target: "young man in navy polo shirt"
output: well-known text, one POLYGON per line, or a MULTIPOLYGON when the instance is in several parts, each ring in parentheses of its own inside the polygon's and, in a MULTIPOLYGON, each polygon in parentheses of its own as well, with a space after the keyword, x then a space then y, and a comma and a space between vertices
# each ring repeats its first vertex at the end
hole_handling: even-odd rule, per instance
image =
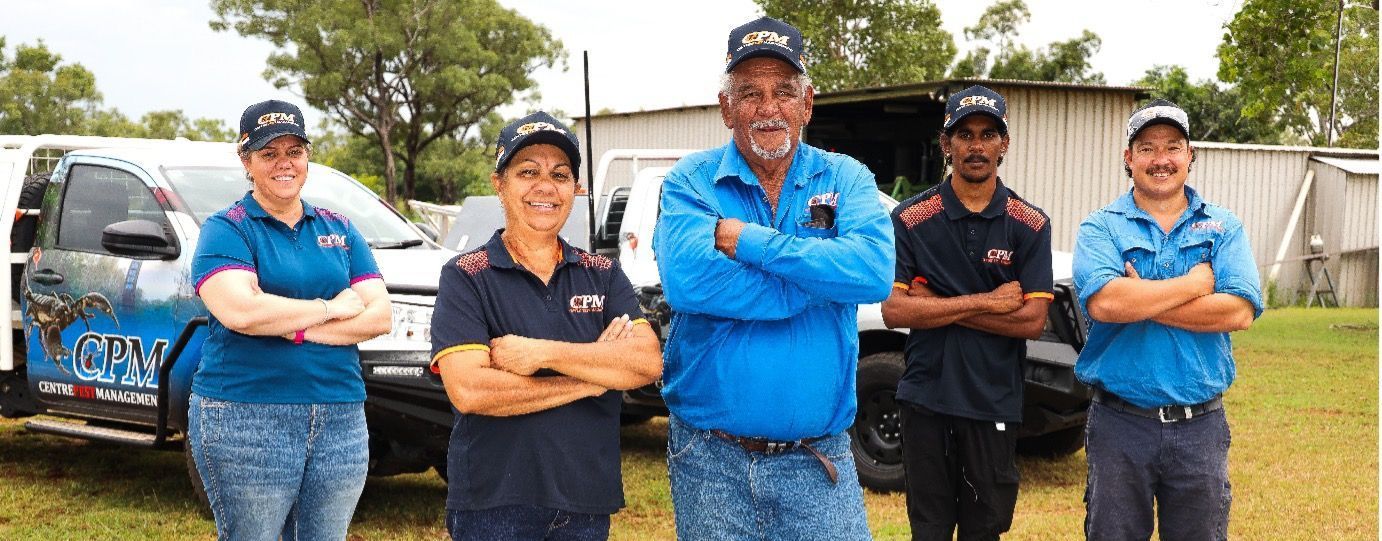
POLYGON ((1017 426, 1021 419, 1025 340, 1039 337, 1052 296, 1051 227, 1045 213, 1022 199, 999 180, 997 170, 1009 145, 1005 98, 986 87, 975 86, 950 96, 939 140, 953 173, 942 183, 900 204, 892 214, 896 240, 896 279, 892 294, 881 307, 887 326, 912 328, 905 349, 907 367, 896 394, 902 406, 904 463, 907 479, 908 514, 914 540, 950 540, 958 525, 959 540, 996 539, 1010 527, 1017 494, 1018 475, 1014 458, 1017 426))
POLYGON ((453 540, 601 540, 607 538, 610 515, 623 506, 619 448, 619 417, 623 391, 656 381, 662 368, 657 337, 642 318, 632 287, 616 261, 569 246, 557 235, 572 211, 580 160, 577 140, 567 127, 540 111, 513 122, 500 132, 492 182, 505 210, 505 225, 484 246, 460 255, 443 267, 432 325, 433 355, 456 413, 448 454, 447 526, 453 540))
POLYGON ((1135 111, 1128 120, 1124 170, 1134 183, 1131 190, 1080 223, 1073 266, 1079 302, 1093 323, 1076 365, 1076 376, 1095 390, 1087 425, 1088 476, 1086 534, 1090 540, 1147 540, 1152 534, 1155 511, 1161 539, 1182 541, 1226 539, 1231 498, 1228 471, 1229 430, 1220 397, 1236 376, 1229 332, 1247 329, 1263 309, 1258 272, 1242 222, 1229 210, 1207 202, 1186 183, 1194 158, 1187 113, 1169 101, 1156 100, 1135 111))

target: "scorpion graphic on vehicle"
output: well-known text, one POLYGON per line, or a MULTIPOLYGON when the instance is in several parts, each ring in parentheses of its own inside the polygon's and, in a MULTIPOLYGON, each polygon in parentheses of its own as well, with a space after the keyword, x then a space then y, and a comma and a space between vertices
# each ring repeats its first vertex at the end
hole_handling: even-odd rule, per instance
POLYGON ((23 314, 26 324, 24 328, 27 342, 33 329, 39 331, 39 342, 46 356, 65 374, 71 374, 63 365, 63 359, 73 354, 62 343, 62 331, 80 319, 90 332, 90 321, 98 315, 90 310, 97 310, 111 318, 118 328, 119 324, 111 303, 104 295, 96 292, 90 292, 75 298, 68 293, 48 294, 33 293, 26 280, 23 284, 22 294, 27 303, 23 314))

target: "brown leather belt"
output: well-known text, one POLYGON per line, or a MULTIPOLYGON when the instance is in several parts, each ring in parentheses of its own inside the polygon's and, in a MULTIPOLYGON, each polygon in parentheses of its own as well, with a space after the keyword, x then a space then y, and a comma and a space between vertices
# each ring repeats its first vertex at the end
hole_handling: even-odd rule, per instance
POLYGON ((720 430, 710 430, 711 434, 724 440, 734 443, 749 452, 766 454, 770 455, 783 453, 798 448, 804 449, 811 453, 823 466, 829 478, 833 484, 838 482, 838 471, 831 461, 811 444, 826 439, 826 436, 809 438, 793 441, 779 441, 762 438, 755 438, 736 436, 720 430))

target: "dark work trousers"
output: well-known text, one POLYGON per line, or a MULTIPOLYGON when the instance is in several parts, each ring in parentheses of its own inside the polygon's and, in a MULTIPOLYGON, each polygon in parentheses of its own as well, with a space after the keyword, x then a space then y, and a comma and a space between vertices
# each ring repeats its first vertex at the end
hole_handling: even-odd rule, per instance
POLYGON ((1087 513, 1085 524, 1086 538, 1092 541, 1149 540, 1153 530, 1154 499, 1160 539, 1167 541, 1218 541, 1226 539, 1231 498, 1227 458, 1231 435, 1222 409, 1184 420, 1168 423, 1115 410, 1094 402, 1089 409, 1087 428, 1088 483, 1085 498, 1087 513))
POLYGON ((911 404, 902 404, 904 466, 906 475, 907 511, 914 540, 951 540, 957 526, 959 541, 996 540, 1010 528, 1018 491, 1019 475, 1015 464, 1016 425, 1008 422, 1000 432, 996 423, 940 414, 911 404))

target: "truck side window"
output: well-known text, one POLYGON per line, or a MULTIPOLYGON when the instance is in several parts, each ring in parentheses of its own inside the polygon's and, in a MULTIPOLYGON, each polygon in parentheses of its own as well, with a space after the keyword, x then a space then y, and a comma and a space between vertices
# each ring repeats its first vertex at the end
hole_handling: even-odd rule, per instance
POLYGON ((101 244, 102 230, 111 224, 127 220, 138 219, 148 220, 167 226, 165 214, 150 191, 139 178, 127 172, 112 168, 88 165, 75 165, 69 175, 60 212, 57 244, 59 248, 98 253, 109 253, 101 244))

